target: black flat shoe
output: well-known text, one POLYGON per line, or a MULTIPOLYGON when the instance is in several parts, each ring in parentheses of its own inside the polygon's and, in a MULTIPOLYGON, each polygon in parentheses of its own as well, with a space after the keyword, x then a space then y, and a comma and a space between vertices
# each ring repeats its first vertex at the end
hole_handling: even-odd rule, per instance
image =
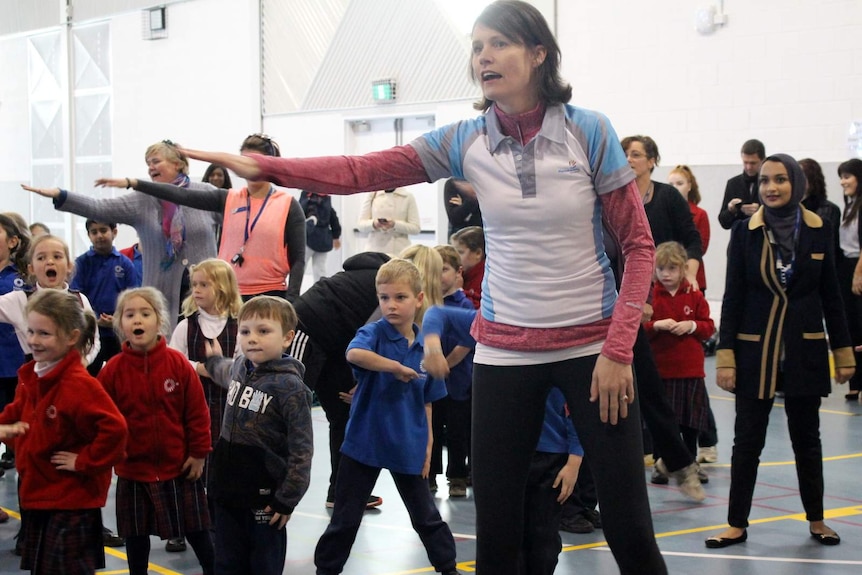
POLYGON ((854 391, 856 392, 852 392, 845 395, 845 400, 851 401, 855 401, 858 400, 860 393, 859 391, 854 391))
POLYGON ((816 533, 810 532, 811 538, 815 540, 822 545, 831 546, 837 545, 841 542, 840 537, 837 533, 816 533))
POLYGON ((728 547, 729 546, 745 542, 747 539, 747 530, 744 530, 741 536, 734 538, 729 538, 712 537, 705 540, 705 544, 707 548, 715 549, 728 547))

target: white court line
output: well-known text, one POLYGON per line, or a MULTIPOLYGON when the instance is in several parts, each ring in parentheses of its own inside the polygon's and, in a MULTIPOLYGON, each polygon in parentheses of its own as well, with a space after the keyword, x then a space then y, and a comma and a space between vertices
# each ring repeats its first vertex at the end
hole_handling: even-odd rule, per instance
MULTIPOLYGON (((410 526, 390 525, 363 521, 361 525, 364 527, 371 527, 380 529, 401 531, 411 533, 415 533, 414 529, 410 526)), ((300 516, 322 520, 328 523, 332 518, 328 515, 294 511, 293 516, 300 516)), ((452 534, 455 539, 467 539, 476 540, 476 534, 463 534, 453 532, 452 534)))
MULTIPOLYGON (((673 552, 661 551, 662 555, 667 556, 692 557, 702 558, 727 559, 750 561, 778 562, 793 563, 844 565, 862 565, 862 561, 840 560, 812 559, 788 557, 760 557, 736 555, 701 553, 673 552)), ((592 549, 599 551, 610 551, 609 547, 600 547, 592 549)))

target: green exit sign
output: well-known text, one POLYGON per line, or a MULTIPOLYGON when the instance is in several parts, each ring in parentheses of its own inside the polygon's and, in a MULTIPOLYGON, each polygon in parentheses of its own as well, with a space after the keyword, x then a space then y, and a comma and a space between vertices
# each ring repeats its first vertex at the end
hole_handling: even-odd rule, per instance
POLYGON ((396 84, 394 80, 381 80, 372 82, 372 97, 375 102, 391 102, 396 100, 396 84))

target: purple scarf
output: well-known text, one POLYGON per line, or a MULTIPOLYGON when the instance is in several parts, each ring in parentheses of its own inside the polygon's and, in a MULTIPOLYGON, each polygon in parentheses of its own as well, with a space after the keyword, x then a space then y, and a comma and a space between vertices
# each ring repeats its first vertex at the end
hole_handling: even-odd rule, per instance
MULTIPOLYGON (((176 261, 178 253, 182 250, 185 238, 185 229, 183 212, 181 207, 171 202, 164 200, 160 200, 160 204, 162 209, 162 231, 165 238, 166 252, 165 257, 162 259, 161 266, 163 270, 167 270, 176 261)), ((190 181, 188 176, 184 174, 180 174, 173 180, 172 184, 184 188, 188 187, 190 181)))

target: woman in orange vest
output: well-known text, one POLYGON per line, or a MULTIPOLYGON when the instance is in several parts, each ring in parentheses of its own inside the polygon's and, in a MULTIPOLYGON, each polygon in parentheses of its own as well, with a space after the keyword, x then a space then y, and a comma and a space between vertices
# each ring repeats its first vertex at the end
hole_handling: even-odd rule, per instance
MULTIPOLYGON (((292 301, 299 294, 305 267, 305 216, 299 202, 286 191, 275 188, 271 183, 263 181, 248 181, 246 188, 229 190, 212 187, 205 190, 190 190, 171 185, 126 178, 98 179, 96 185, 114 187, 131 187, 148 195, 198 209, 223 213, 222 232, 218 257, 232 264, 244 302, 256 295, 276 295, 292 301)), ((239 150, 243 154, 249 153, 280 157, 279 145, 266 135, 254 134, 245 138, 239 150)))

